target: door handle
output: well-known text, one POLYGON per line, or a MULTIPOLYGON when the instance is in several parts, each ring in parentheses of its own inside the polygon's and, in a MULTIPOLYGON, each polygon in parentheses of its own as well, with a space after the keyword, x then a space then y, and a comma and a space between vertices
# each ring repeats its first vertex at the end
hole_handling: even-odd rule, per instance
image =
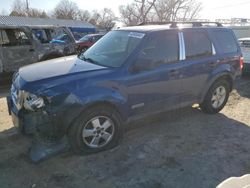
POLYGON ((34 52, 36 50, 34 49, 29 49, 29 52, 34 52))

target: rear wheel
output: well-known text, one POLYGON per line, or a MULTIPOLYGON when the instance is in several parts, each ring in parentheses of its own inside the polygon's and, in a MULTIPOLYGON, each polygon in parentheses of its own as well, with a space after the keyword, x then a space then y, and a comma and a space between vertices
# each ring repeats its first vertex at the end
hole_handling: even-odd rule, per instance
POLYGON ((122 136, 122 131, 120 115, 112 108, 103 106, 98 106, 100 107, 95 107, 88 110, 83 113, 74 123, 69 131, 69 140, 72 148, 74 152, 81 154, 87 154, 94 153, 105 150, 115 147, 118 143, 122 136))
POLYGON ((202 111, 208 113, 213 114, 217 113, 222 110, 226 103, 228 99, 230 91, 230 86, 228 82, 227 81, 223 79, 224 80, 219 80, 214 83, 210 88, 206 95, 206 96, 204 100, 200 105, 200 107, 202 111))

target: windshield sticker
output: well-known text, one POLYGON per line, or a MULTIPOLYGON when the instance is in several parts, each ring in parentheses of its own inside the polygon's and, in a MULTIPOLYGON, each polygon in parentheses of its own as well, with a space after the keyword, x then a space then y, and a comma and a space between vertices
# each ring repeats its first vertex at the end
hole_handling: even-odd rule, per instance
POLYGON ((144 33, 132 32, 130 32, 128 36, 131 37, 142 39, 145 35, 144 33))

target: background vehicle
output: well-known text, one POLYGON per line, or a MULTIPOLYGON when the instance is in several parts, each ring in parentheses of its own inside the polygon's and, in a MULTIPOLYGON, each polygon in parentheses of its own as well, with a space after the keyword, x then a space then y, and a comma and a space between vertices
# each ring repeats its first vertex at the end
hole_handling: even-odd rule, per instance
POLYGON ((77 46, 77 51, 78 53, 86 51, 89 47, 90 47, 102 37, 105 35, 102 34, 90 34, 86 35, 76 42, 77 46))
POLYGON ((13 73, 13 72, 17 71, 20 67, 26 65, 40 61, 71 54, 75 53, 75 42, 69 31, 65 28, 55 27, 26 27, 0 26, 0 55, 1 59, 0 80, 0 85, 6 84, 10 79, 13 73), (57 37, 56 36, 63 33, 68 36, 71 40, 66 43, 62 44, 56 44, 50 43, 53 37, 57 37))
POLYGON ((14 76, 11 95, 8 99, 9 108, 14 123, 23 133, 30 134, 38 133, 47 138, 61 139, 68 137, 72 149, 77 153, 86 154, 93 153, 109 149, 117 145, 122 136, 124 122, 129 122, 162 112, 188 106, 198 102, 202 111, 212 114, 217 113, 223 109, 232 90, 236 77, 240 75, 243 64, 242 54, 236 38, 232 30, 224 27, 217 23, 213 26, 206 27, 206 23, 195 22, 193 23, 183 23, 181 30, 176 23, 123 28, 118 30, 114 30, 105 35, 99 42, 82 54, 40 63, 21 68, 14 76))
POLYGON ((47 59, 51 59, 52 56, 57 57, 69 55, 73 54, 77 51, 75 51, 76 46, 74 37, 70 30, 68 28, 62 27, 55 27, 51 26, 45 27, 34 27, 34 26, 30 29, 32 29, 32 33, 34 34, 36 39, 38 39, 41 44, 48 49, 48 48, 53 49, 54 47, 55 51, 54 53, 53 51, 53 56, 51 50, 50 50, 46 53, 49 55, 44 55, 44 58, 41 60, 47 59))
POLYGON ((71 40, 71 39, 67 34, 63 34, 61 35, 60 35, 57 37, 51 40, 50 43, 59 44, 66 44, 70 42, 71 40))
POLYGON ((240 44, 241 50, 243 54, 244 60, 243 74, 246 73, 250 73, 250 37, 248 38, 242 38, 238 39, 238 40, 240 44))

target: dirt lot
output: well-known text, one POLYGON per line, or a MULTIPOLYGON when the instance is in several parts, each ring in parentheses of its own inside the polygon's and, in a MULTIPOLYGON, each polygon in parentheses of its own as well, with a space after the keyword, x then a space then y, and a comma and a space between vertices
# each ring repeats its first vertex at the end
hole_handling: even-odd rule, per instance
POLYGON ((111 188, 115 187, 150 188, 211 188, 215 186, 225 179, 231 176, 240 176, 250 172, 250 78, 244 78, 237 83, 238 93, 234 90, 227 105, 221 113, 216 115, 211 115, 203 114, 198 108, 187 108, 161 115, 130 126, 126 130, 123 141, 118 147, 113 150, 87 156, 80 156, 72 155, 71 151, 38 164, 32 164, 28 159, 26 154, 29 146, 29 140, 18 134, 12 126, 10 118, 7 114, 6 101, 4 98, 0 99, 0 187, 23 188, 31 187, 42 188, 46 187, 61 188, 94 187, 111 188))

